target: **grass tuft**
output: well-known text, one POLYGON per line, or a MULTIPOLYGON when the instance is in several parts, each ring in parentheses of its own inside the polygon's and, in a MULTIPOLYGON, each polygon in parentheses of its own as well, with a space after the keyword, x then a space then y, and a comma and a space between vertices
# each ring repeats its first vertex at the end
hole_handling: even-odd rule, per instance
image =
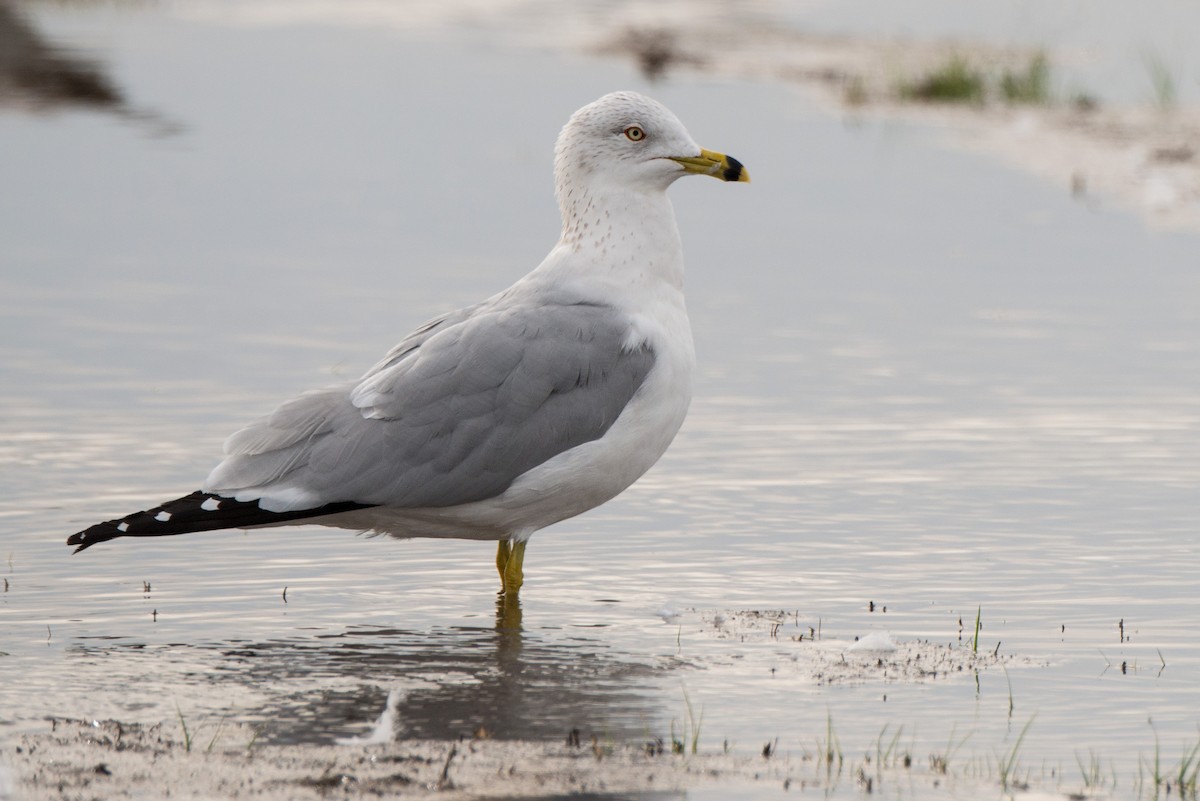
POLYGON ((1018 781, 1017 774, 1019 767, 1019 754, 1021 746, 1035 718, 1031 717, 1021 731, 1011 750, 997 759, 997 768, 1001 785, 1004 790, 1017 789, 1023 789, 1027 786, 1026 782, 1018 781))
POLYGON ((1180 797, 1190 799, 1197 798, 1198 784, 1200 776, 1200 740, 1190 750, 1186 749, 1179 765, 1177 775, 1177 786, 1180 797))
POLYGON ((948 775, 950 762, 954 755, 966 742, 970 735, 969 733, 956 742, 955 741, 956 726, 952 726, 946 749, 942 754, 930 754, 930 765, 932 770, 936 773, 943 775, 948 775))
POLYGON ((215 747, 218 740, 225 726, 226 718, 223 717, 219 722, 216 731, 209 742, 205 752, 207 753, 211 753, 215 747))
POLYGON ((246 751, 248 752, 252 751, 260 737, 265 730, 265 724, 256 725, 252 730, 252 736, 245 746, 246 751))
POLYGON ((1150 80, 1153 91, 1155 105, 1161 111, 1166 112, 1175 108, 1178 100, 1178 93, 1176 72, 1156 50, 1147 49, 1142 52, 1142 60, 1150 80))
POLYGON ((1166 778, 1162 770, 1160 744, 1157 729, 1154 729, 1155 735, 1155 743, 1153 761, 1148 763, 1145 759, 1139 760, 1139 784, 1143 784, 1141 776, 1143 769, 1148 773, 1154 786, 1153 794, 1154 798, 1158 798, 1166 782, 1166 778))
POLYGON ((685 706, 685 718, 681 723, 681 731, 677 733, 675 721, 671 720, 670 731, 672 753, 681 755, 686 753, 697 754, 703 719, 703 707, 697 716, 685 686, 682 689, 685 706))
POLYGON ((819 760, 824 763, 827 781, 834 773, 834 768, 836 764, 836 774, 840 776, 844 765, 844 758, 839 739, 834 730, 831 713, 827 711, 827 720, 826 735, 823 742, 818 739, 817 748, 819 760))
POLYGON ((1001 94, 1008 103, 1043 104, 1050 100, 1050 66, 1048 58, 1044 52, 1039 51, 1033 55, 1023 70, 1005 70, 1001 76, 999 85, 1001 94))
POLYGON ((179 706, 178 702, 175 702, 177 714, 182 729, 184 740, 185 751, 191 753, 193 740, 185 719, 179 706))
POLYGON ((703 719, 703 708, 701 708, 698 718, 694 713, 693 706, 687 693, 686 688, 684 688, 683 693, 687 711, 688 723, 691 731, 690 748, 693 755, 698 753, 698 746, 703 719))
POLYGON ((986 78, 983 72, 971 64, 965 57, 956 54, 945 63, 922 78, 900 85, 900 95, 905 99, 929 102, 952 103, 981 103, 985 100, 986 78))
MULTIPOLYGON (((901 82, 896 89, 902 100, 950 104, 970 104, 981 105, 990 99, 997 98, 1011 104, 1046 105, 1053 102, 1051 61, 1045 51, 1040 50, 1033 53, 1023 65, 1007 67, 999 71, 973 62, 961 54, 955 54, 923 76, 901 82)), ((1170 71, 1160 69, 1153 74, 1170 75, 1170 71)), ((853 105, 855 101, 847 94, 847 102, 853 105)))
POLYGON ((1094 751, 1089 749, 1086 765, 1077 751, 1075 755, 1076 761, 1082 776, 1084 787, 1089 796, 1103 786, 1101 761, 1094 751))

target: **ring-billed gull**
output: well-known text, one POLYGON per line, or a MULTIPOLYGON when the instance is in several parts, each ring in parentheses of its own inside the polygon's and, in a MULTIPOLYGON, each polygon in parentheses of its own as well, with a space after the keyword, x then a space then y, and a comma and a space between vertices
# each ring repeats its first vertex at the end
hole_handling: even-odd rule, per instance
POLYGON ((593 508, 622 492, 658 461, 680 428, 690 402, 695 356, 684 300, 682 247, 666 188, 678 178, 692 173, 731 181, 750 180, 738 160, 699 147, 668 108, 635 92, 616 92, 577 110, 559 134, 555 151, 555 189, 562 217, 562 235, 543 263, 508 289, 478 304, 435 318, 405 338, 359 380, 305 393, 229 437, 222 460, 197 492, 154 508, 93 526, 67 539, 78 551, 114 538, 172 535, 196 531, 312 523, 400 537, 452 537, 499 541, 496 563, 506 598, 516 598, 522 583, 525 544, 535 531, 593 508))

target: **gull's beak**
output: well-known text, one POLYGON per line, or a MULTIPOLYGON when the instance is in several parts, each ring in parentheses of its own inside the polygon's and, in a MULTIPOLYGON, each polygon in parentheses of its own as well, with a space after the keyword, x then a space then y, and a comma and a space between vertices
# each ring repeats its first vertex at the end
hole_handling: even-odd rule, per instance
POLYGON ((672 159, 682 165, 687 173, 708 175, 730 182, 750 182, 748 173, 740 162, 734 158, 717 152, 701 149, 700 155, 696 157, 672 157, 672 159))

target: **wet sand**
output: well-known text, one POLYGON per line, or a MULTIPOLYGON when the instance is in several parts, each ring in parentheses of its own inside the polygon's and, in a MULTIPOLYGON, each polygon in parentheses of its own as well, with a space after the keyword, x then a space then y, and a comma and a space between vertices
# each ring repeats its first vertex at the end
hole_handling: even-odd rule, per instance
MULTIPOLYGON (((261 743, 254 727, 208 719, 149 724, 112 720, 47 719, 43 729, 29 731, 11 741, 0 761, 11 773, 16 795, 8 796, 0 772, 0 798, 49 799, 104 798, 228 798, 307 799, 404 795, 411 798, 555 797, 567 794, 625 795, 729 787, 767 791, 898 781, 936 789, 947 778, 923 756, 895 750, 885 764, 872 764, 870 755, 843 754, 836 742, 818 742, 798 753, 777 751, 767 733, 757 756, 702 742, 703 720, 682 721, 678 732, 649 733, 639 742, 617 742, 601 733, 567 731, 558 743, 494 739, 484 729, 457 740, 393 740, 395 700, 391 699, 370 733, 332 745, 273 745, 261 743)), ((687 611, 711 642, 736 641, 747 663, 758 668, 777 663, 781 648, 790 656, 789 679, 821 684, 876 683, 880 685, 971 680, 980 671, 1033 664, 1011 656, 977 651, 967 636, 958 643, 896 642, 881 633, 857 642, 821 640, 820 632, 783 610, 687 611)))
POLYGON ((597 742, 551 744, 473 739, 460 742, 422 741, 360 746, 255 746, 255 732, 242 725, 197 732, 190 745, 165 725, 144 726, 114 721, 59 720, 48 723, 49 732, 24 736, 9 757, 26 798, 251 798, 308 799, 402 795, 406 797, 475 798, 482 794, 520 796, 567 793, 613 793, 651 790, 668 791, 725 778, 782 783, 788 770, 787 762, 741 757, 700 755, 683 758, 644 747, 597 742))

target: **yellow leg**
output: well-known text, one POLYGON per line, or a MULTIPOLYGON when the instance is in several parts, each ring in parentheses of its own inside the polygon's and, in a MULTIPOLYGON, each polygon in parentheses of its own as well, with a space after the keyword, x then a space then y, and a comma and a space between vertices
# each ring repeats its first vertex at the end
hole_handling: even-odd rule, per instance
POLYGON ((504 591, 505 570, 511 554, 511 548, 510 541, 501 539, 498 543, 498 548, 496 558, 496 566, 502 582, 501 595, 504 591))
POLYGON ((502 571, 503 591, 505 598, 514 600, 518 597, 520 589, 523 583, 523 561, 526 545, 525 541, 511 542, 507 557, 502 571))

